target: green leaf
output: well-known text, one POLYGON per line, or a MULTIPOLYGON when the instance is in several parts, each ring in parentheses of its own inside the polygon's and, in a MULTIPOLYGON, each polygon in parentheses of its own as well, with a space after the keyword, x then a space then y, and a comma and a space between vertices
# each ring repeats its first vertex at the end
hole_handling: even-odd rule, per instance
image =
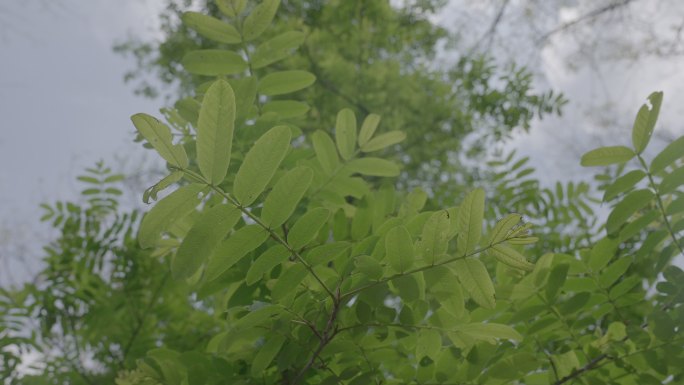
POLYGON ((618 244, 617 240, 612 238, 603 238, 594 245, 590 252, 589 257, 588 265, 593 272, 598 272, 604 268, 615 255, 617 250, 618 244))
POLYGON ((512 248, 501 244, 492 246, 491 252, 495 257, 498 261, 511 267, 514 268, 527 271, 532 271, 534 268, 534 264, 529 262, 525 257, 512 248))
POLYGON ((290 56, 294 50, 298 48, 305 40, 305 34, 298 31, 288 31, 268 40, 257 47, 254 53, 251 57, 252 69, 258 69, 264 67, 290 56))
POLYGON ((247 69, 247 64, 240 55, 232 51, 216 49, 199 50, 191 51, 185 54, 181 62, 184 68, 190 73, 199 75, 212 76, 236 74, 243 72, 247 69))
POLYGON ((658 187, 659 194, 668 194, 676 191, 680 186, 684 184, 684 167, 676 169, 670 173, 664 175, 662 180, 658 187))
POLYGON ((684 211, 684 195, 683 195, 678 198, 667 205, 666 211, 667 215, 673 215, 678 213, 682 211, 684 211))
POLYGON ((264 201, 261 217, 266 225, 272 228, 276 228, 285 222, 291 216, 310 185, 313 177, 313 171, 307 167, 298 167, 291 170, 286 174, 280 178, 264 201))
POLYGON ((624 163, 630 160, 636 155, 634 151, 624 146, 609 146, 607 147, 603 147, 592 150, 584 154, 581 159, 581 165, 585 167, 594 166, 605 166, 613 164, 624 163))
POLYGON ((271 363, 282 347, 286 339, 283 335, 277 334, 269 335, 264 344, 254 358, 252 362, 251 373, 254 378, 259 378, 262 376, 263 372, 271 363))
POLYGON ((250 312, 246 315, 233 323, 232 322, 231 329, 235 331, 256 327, 261 325, 272 318, 280 313, 282 308, 280 306, 270 305, 265 306, 257 309, 250 312))
POLYGON ((332 174, 336 170, 339 165, 339 159, 334 143, 328 134, 318 129, 312 136, 312 141, 318 161, 326 174, 332 174))
POLYGON ((485 308, 492 309, 495 307, 495 292, 493 284, 484 264, 480 260, 469 258, 454 260, 453 265, 460 282, 476 303, 485 308))
POLYGON ((254 106, 256 95, 257 82, 255 77, 250 76, 234 79, 229 79, 228 81, 235 94, 235 103, 236 117, 244 119, 244 118, 249 116, 254 106))
POLYGON ((403 273, 409 270, 414 265, 414 248, 410 233, 408 231, 404 226, 397 226, 388 231, 385 237, 385 248, 388 261, 391 267, 398 272, 403 273))
POLYGON ((639 111, 636 117, 632 132, 632 138, 633 146, 637 154, 641 154, 648 144, 654 130, 658 117, 663 97, 663 92, 654 92, 649 97, 651 108, 647 105, 643 105, 639 111))
POLYGON ((245 7, 248 0, 216 0, 215 2, 220 11, 225 15, 231 18, 234 18, 241 14, 245 7))
POLYGON ((371 139, 377 128, 381 119, 380 115, 374 114, 369 114, 364 120, 361 127, 359 134, 358 141, 359 146, 362 147, 371 139))
POLYGON ((264 114, 269 112, 278 114, 281 119, 288 119, 297 117, 301 116, 305 114, 310 110, 310 106, 306 103, 297 101, 289 100, 279 100, 267 102, 262 108, 262 111, 264 114))
POLYGON ((273 246, 257 257, 246 274, 245 282, 250 286, 262 278, 263 274, 269 271, 276 266, 285 261, 286 261, 289 255, 289 251, 282 245, 278 244, 278 245, 273 246))
POLYGON ((546 299, 552 304, 555 300, 559 290, 564 285, 566 280, 569 267, 568 263, 563 263, 557 265, 553 267, 549 275, 545 291, 546 299))
POLYGON ((296 70, 287 71, 273 72, 268 74, 261 79, 258 86, 258 90, 262 95, 273 96, 294 92, 308 87, 314 83, 316 79, 314 75, 306 71, 296 70))
POLYGON ((283 272, 271 290, 271 295, 274 301, 279 301, 290 294, 295 293, 299 285, 306 276, 307 272, 306 268, 300 263, 293 264, 283 272))
POLYGON ((255 7, 249 15, 245 18, 242 30, 243 36, 245 41, 250 41, 255 39, 261 35, 270 25, 275 15, 280 3, 280 0, 265 0, 255 7))
POLYGON ((188 27, 194 30, 202 36, 220 43, 233 44, 237 44, 241 42, 241 38, 239 33, 233 26, 213 17, 196 12, 185 12, 182 16, 183 23, 188 27))
POLYGON ((521 222, 522 216, 519 214, 514 213, 508 215, 496 223, 490 234, 490 245, 498 243, 504 241, 512 229, 516 225, 521 222))
POLYGON ((148 248, 154 246, 162 233, 172 226, 174 223, 188 214, 198 206, 201 200, 199 195, 206 187, 198 184, 190 184, 181 187, 170 194, 158 202, 143 218, 140 227, 138 238, 139 243, 142 248, 148 248))
POLYGON ((177 170, 162 179, 153 186, 145 190, 143 194, 143 202, 147 204, 150 202, 150 198, 153 200, 157 200, 157 194, 170 186, 174 183, 180 180, 184 175, 183 171, 177 170))
POLYGON ((231 153, 236 109, 235 104, 235 96, 231 87, 226 81, 219 79, 212 84, 204 97, 199 114, 196 140, 197 162, 201 172, 208 182, 214 185, 220 184, 226 176, 229 165, 231 153))
POLYGON ((374 258, 370 256, 364 255, 360 255, 355 258, 355 265, 359 272, 367 276, 369 279, 376 280, 381 278, 383 274, 383 270, 382 266, 379 261, 374 258))
POLYGON ((650 167, 650 171, 652 174, 656 174, 663 170, 677 160, 684 157, 684 136, 682 136, 677 139, 665 147, 652 161, 650 167))
POLYGON ((648 189, 640 189, 632 192, 625 196, 613 209, 606 222, 606 229, 609 234, 612 234, 618 231, 619 229, 631 216, 644 207, 649 204, 654 197, 654 194, 648 189))
POLYGON ((481 237, 482 227, 484 216, 484 206, 485 194, 483 189, 476 189, 469 193, 460 205, 458 213, 458 239, 456 252, 458 256, 464 256, 475 250, 479 243, 481 237))
POLYGON ((384 159, 371 157, 354 159, 348 162, 346 168, 352 172, 368 176, 391 177, 399 175, 400 171, 399 166, 392 162, 384 159))
POLYGON ((269 233, 257 224, 245 226, 237 230, 219 245, 210 258, 206 270, 206 281, 211 281, 217 278, 223 273, 244 257, 248 253, 263 244, 269 238, 269 233))
POLYGON ((372 139, 360 147, 362 152, 370 152, 377 151, 396 144, 401 142, 406 139, 406 134, 401 131, 391 131, 380 135, 372 139))
POLYGON ((175 279, 183 279, 192 276, 202 264, 212 253, 222 239, 227 235, 229 230, 237 223, 241 216, 241 212, 233 206, 229 206, 225 204, 220 204, 205 211, 189 231, 183 240, 171 264, 171 270, 175 279))
POLYGON ((520 341, 524 338, 514 329, 507 325, 492 323, 469 323, 471 324, 458 325, 454 330, 465 334, 473 338, 486 341, 490 343, 495 343, 497 339, 506 339, 520 341))
POLYGON ((291 130, 286 126, 276 126, 268 131, 259 138, 245 156, 244 160, 235 177, 234 186, 234 194, 238 201, 244 206, 252 204, 263 191, 275 173, 290 148, 291 130))
POLYGON ((603 199, 603 202, 607 202, 623 192, 627 191, 632 188, 640 181, 646 176, 646 173, 640 170, 633 170, 618 178, 610 185, 606 188, 603 199))
POLYGON ((287 239, 290 246, 294 249, 299 249, 305 246, 314 240, 320 230, 330 217, 330 211, 327 209, 318 207, 310 210, 297 220, 288 234, 287 239))
POLYGON ((422 256, 424 261, 429 264, 434 264, 437 259, 447 252, 448 244, 449 226, 450 222, 447 210, 441 210, 432 214, 425 224, 423 228, 420 240, 418 244, 418 253, 422 256))
POLYGON ((335 138, 340 154, 344 160, 349 160, 354 155, 357 135, 356 118, 354 112, 346 107, 340 111, 337 115, 335 130, 335 138))
POLYGON ((416 358, 419 360, 426 356, 430 357, 431 359, 436 360, 442 348, 442 336, 437 330, 431 329, 422 329, 418 332, 418 336, 416 344, 416 358))
POLYGON ((188 164, 188 157, 183 147, 179 144, 173 145, 172 140, 172 135, 170 129, 164 124, 150 115, 139 113, 132 116, 131 119, 137 130, 158 153, 165 160, 170 164, 181 169, 187 168, 188 164))
POLYGON ((601 274, 599 277, 599 284, 601 287, 608 288, 624 274, 630 266, 632 262, 631 258, 627 257, 622 257, 608 266, 601 274))

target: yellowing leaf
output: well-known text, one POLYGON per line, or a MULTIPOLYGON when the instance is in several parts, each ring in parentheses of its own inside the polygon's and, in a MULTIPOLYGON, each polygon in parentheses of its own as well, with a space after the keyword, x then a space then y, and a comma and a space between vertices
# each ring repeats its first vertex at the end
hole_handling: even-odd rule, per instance
POLYGON ((286 126, 276 126, 261 136, 255 143, 245 156, 244 160, 235 177, 234 186, 234 194, 237 199, 242 205, 247 206, 253 203, 262 192, 275 173, 290 148, 291 130, 286 126))
POLYGON ((395 270, 401 273, 408 271, 414 265, 414 248, 411 236, 408 231, 404 226, 397 226, 388 231, 385 237, 385 243, 386 257, 391 267, 395 270))
POLYGON ((299 249, 305 246, 315 238, 320 230, 330 217, 330 211, 327 209, 318 207, 310 210, 297 220, 289 232, 287 238, 287 240, 290 246, 295 249, 299 249))
POLYGON ((131 119, 137 130, 160 155, 165 160, 170 164, 181 169, 187 168, 188 164, 188 157, 181 144, 173 145, 172 140, 172 135, 170 129, 164 124, 150 115, 140 113, 132 116, 131 119))
POLYGON ((185 12, 182 16, 182 20, 185 25, 199 33, 202 36, 220 43, 233 44, 241 43, 241 38, 239 33, 233 26, 213 17, 196 12, 185 12))
POLYGON ((594 166, 605 166, 613 164, 624 163, 632 159, 636 155, 634 151, 624 146, 608 146, 606 147, 601 147, 590 151, 584 154, 581 159, 581 165, 585 167, 594 166))
POLYGON ((314 75, 306 71, 296 70, 287 71, 272 72, 262 78, 259 83, 258 90, 263 95, 271 96, 285 94, 297 91, 308 87, 314 83, 316 79, 314 75))
POLYGON ((265 224, 272 228, 276 228, 285 222, 291 216, 310 185, 313 177, 313 173, 311 169, 307 167, 298 167, 291 170, 279 179, 265 200, 261 216, 265 224))
POLYGON ((338 113, 336 121, 335 132, 335 137, 340 154, 344 160, 349 160, 354 154, 357 134, 356 127, 356 118, 354 112, 346 107, 338 113))
POLYGON ((476 303, 485 308, 492 309, 495 307, 495 292, 493 284, 484 264, 480 260, 469 258, 454 261, 453 265, 460 282, 476 303))
POLYGON ((212 253, 221 240, 227 235, 229 230, 237 223, 241 216, 241 212, 235 207, 224 204, 219 204, 209 209, 200 216, 197 221, 189 231, 183 240, 171 264, 171 270, 175 279, 180 279, 187 278, 193 275, 202 264, 212 253))
POLYGON ((198 122, 196 142, 197 154, 197 162, 201 172, 208 182, 214 185, 221 183, 225 177, 229 166, 233 136, 235 116, 235 96, 230 85, 225 80, 217 80, 210 87, 204 97, 201 107, 198 122))
POLYGON ((183 66, 188 72, 199 75, 212 76, 235 74, 243 72, 247 69, 247 64, 241 56, 233 51, 214 49, 208 49, 204 50, 199 50, 191 51, 185 54, 181 62, 183 66))
POLYGON ((143 218, 140 227, 138 238, 139 243, 142 248, 152 247, 160 237, 162 233, 171 227, 174 223, 194 210, 199 204, 202 199, 198 196, 206 187, 198 184, 190 184, 179 188, 158 202, 143 218))
POLYGON ((255 7, 252 11, 245 19, 243 25, 243 30, 242 30, 245 41, 250 41, 255 39, 261 35, 268 27, 271 23, 275 15, 280 3, 280 0, 265 0, 255 7))

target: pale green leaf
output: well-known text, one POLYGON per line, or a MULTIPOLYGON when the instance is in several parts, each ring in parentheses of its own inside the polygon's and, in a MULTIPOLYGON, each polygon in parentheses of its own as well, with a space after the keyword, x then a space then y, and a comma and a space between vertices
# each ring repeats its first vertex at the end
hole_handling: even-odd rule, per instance
POLYGON ((449 222, 449 213, 445 210, 441 210, 432 214, 424 225, 418 247, 418 253, 422 256, 424 261, 429 264, 434 264, 437 259, 447 252, 448 244, 449 222))
POLYGON ((490 245, 498 243, 504 241, 512 229, 516 225, 521 221, 522 217, 520 214, 512 213, 514 214, 509 214, 499 221, 496 224, 492 230, 490 236, 490 245))
POLYGON ((183 279, 192 276, 212 253, 222 239, 227 235, 229 230, 237 223, 241 216, 241 212, 235 207, 224 204, 219 204, 205 211, 198 219, 189 231, 183 240, 171 264, 171 270, 175 279, 183 279))
POLYGON ((349 171, 363 175, 369 176, 390 177, 399 175, 400 169, 398 165, 390 161, 381 158, 369 157, 362 158, 354 159, 348 162, 346 166, 349 171))
POLYGON ((430 357, 431 359, 436 360, 442 348, 442 336, 437 330, 431 329, 422 329, 418 332, 418 336, 416 344, 416 358, 419 360, 426 356, 430 357))
POLYGON ((637 154, 631 149, 624 146, 608 146, 606 147, 601 147, 590 151, 584 154, 581 159, 581 165, 585 167, 594 166, 605 166, 613 164, 624 163, 632 159, 637 154))
POLYGON ((383 274, 383 270, 382 266, 379 261, 374 258, 370 256, 364 255, 360 255, 355 258, 355 265, 359 272, 360 272, 370 279, 375 280, 380 279, 383 274))
POLYGON ((260 80, 258 87, 258 91, 263 95, 272 96, 290 93, 306 88, 313 84, 317 78, 314 75, 306 71, 296 70, 292 70, 290 71, 282 71, 269 73, 260 80))
POLYGON ((312 142, 318 161, 326 174, 332 174, 336 170, 339 165, 339 158, 334 143, 328 134, 320 130, 316 130, 312 136, 312 142))
POLYGON ((205 273, 206 281, 211 281, 217 278, 223 273, 244 257, 248 253, 263 244, 269 238, 269 233, 259 225, 254 224, 245 226, 239 229, 232 234, 217 247, 209 260, 205 273))
POLYGON ((178 144, 174 145, 172 142, 172 135, 170 129, 164 124, 155 118, 146 114, 140 113, 132 116, 131 119, 137 130, 160 155, 165 160, 170 164, 181 169, 187 168, 188 164, 188 157, 182 145, 178 144))
POLYGON ((212 76, 236 74, 243 72, 247 69, 247 64, 240 55, 232 51, 216 49, 199 50, 191 51, 185 54, 181 62, 184 68, 190 73, 199 75, 212 76))
POLYGON ((640 170, 633 170, 616 179, 614 182, 607 187, 604 194, 603 201, 606 202, 612 199, 618 195, 632 188, 640 181, 646 176, 646 173, 640 170))
POLYGON ((465 334, 475 339, 487 341, 491 343, 495 343, 495 339, 506 339, 520 341, 523 339, 522 335, 508 325, 492 323, 469 323, 471 324, 460 325, 455 328, 455 330, 465 334))
POLYGON ((331 212, 327 209, 318 207, 310 210, 297 220, 288 233, 287 240, 290 246, 294 249, 299 249, 307 245, 315 238, 322 227, 328 220, 331 212))
POLYGON ((206 187, 198 184, 190 184, 181 187, 158 202, 143 218, 140 227, 138 238, 139 243, 142 248, 146 248, 154 246, 161 234, 173 225, 177 221, 191 212, 198 206, 201 200, 199 195, 206 187))
POLYGON ((616 239, 606 237, 600 240, 594 245, 589 254, 589 258, 588 265, 592 271, 597 272, 604 268, 615 255, 617 250, 618 243, 616 239))
POLYGON ((345 160, 349 160, 354 154, 357 134, 356 119, 354 112, 346 107, 340 111, 337 115, 335 130, 335 138, 341 157, 345 160))
POLYGON ((246 274, 245 281, 247 285, 251 285, 261 279, 263 275, 279 264, 287 260, 290 252, 282 245, 278 244, 278 245, 273 246, 257 257, 246 274))
POLYGON ((377 136, 361 146, 361 151, 366 152, 370 152, 377 151, 396 144, 401 142, 406 139, 406 134, 401 131, 391 131, 377 136))
POLYGON ((282 119, 288 119, 297 117, 301 116, 305 114, 310 110, 310 106, 306 103, 297 101, 289 100, 278 100, 272 101, 266 103, 262 108, 262 113, 276 113, 282 119))
POLYGON ((245 117, 249 116, 253 109, 256 96, 256 92, 257 82, 255 77, 249 76, 250 77, 245 77, 229 79, 228 81, 235 94, 235 102, 236 116, 244 119, 245 117))
POLYGON ((298 48, 304 41, 305 37, 304 33, 297 31, 288 31, 266 41, 258 46, 251 58, 252 68, 257 69, 261 68, 290 56, 294 50, 298 48))
POLYGON ((454 261, 453 265, 460 282, 476 303, 485 308, 492 309, 495 307, 495 290, 491 279, 483 263, 477 259, 467 258, 454 261))
POLYGON ((234 18, 241 14, 247 4, 247 0, 215 0, 216 5, 223 14, 231 18, 234 18))
POLYGON ((265 0, 255 7, 252 11, 245 19, 243 23, 242 33, 245 41, 250 41, 255 39, 261 35, 270 25, 275 15, 280 3, 280 0, 265 0))
POLYGON ((483 189, 476 189, 469 193, 460 205, 458 213, 458 229, 457 256, 463 256, 475 250, 479 243, 481 237, 482 227, 484 216, 484 208, 485 194, 483 189))
POLYGON ((254 378, 260 378, 263 374, 262 372, 269 366, 280 350, 286 339, 285 336, 278 334, 270 335, 253 359, 251 369, 251 373, 254 378))
POLYGON ((214 185, 220 184, 226 176, 230 160, 233 138, 235 115, 235 96, 231 87, 226 81, 219 79, 212 84, 204 97, 201 107, 198 122, 196 141, 197 157, 197 162, 201 172, 208 182, 214 185))
POLYGON ((509 266, 513 268, 519 269, 527 271, 532 271, 534 268, 534 264, 529 262, 526 258, 514 249, 508 246, 501 244, 492 246, 491 252, 498 261, 509 266))
POLYGON ((650 167, 650 172, 653 174, 657 174, 676 161, 684 157, 684 136, 682 136, 677 139, 666 146, 652 161, 650 167))
POLYGON ((654 197, 654 194, 648 189, 642 189, 640 190, 633 191, 624 197, 613 209, 609 215, 606 222, 606 229, 609 234, 615 233, 628 219, 638 211, 650 203, 654 197))
POLYGON ((659 194, 669 194, 676 191, 678 188, 684 184, 684 166, 676 169, 670 173, 664 175, 662 180, 658 187, 659 194))
POLYGON ((143 194, 143 203, 149 204, 150 198, 153 200, 157 200, 157 194, 170 186, 174 183, 180 180, 184 175, 183 171, 176 170, 162 179, 153 186, 145 190, 143 194))
POLYGON ((310 185, 314 174, 310 168, 301 166, 293 169, 280 178, 266 198, 263 207, 261 217, 266 225, 272 228, 276 228, 285 222, 291 216, 310 185))
POLYGON ((663 92, 654 92, 649 97, 650 109, 648 105, 643 105, 639 111, 636 117, 632 132, 632 140, 635 151, 639 154, 646 148, 654 130, 658 117, 663 97, 663 92))
POLYGON ((241 38, 239 33, 233 26, 213 17, 196 12, 185 12, 182 16, 182 22, 188 27, 194 30, 202 36, 220 43, 233 44, 241 43, 241 38))
POLYGON ((235 177, 234 186, 234 195, 241 204, 245 206, 252 204, 263 191, 268 183, 274 175, 285 156, 290 148, 291 130, 286 126, 276 126, 268 131, 259 138, 245 156, 245 158, 235 177))
POLYGON ((358 138, 358 143, 361 148, 371 139, 377 128, 381 119, 380 115, 374 114, 369 114, 364 120, 361 127, 358 138))
POLYGON ((385 248, 387 260, 393 269, 401 273, 408 271, 414 265, 414 248, 411 236, 408 231, 404 226, 397 226, 388 231, 385 237, 385 248))
POLYGON ((297 291, 298 286, 307 275, 307 269, 300 263, 295 263, 285 270, 278 279, 271 291, 272 300, 278 301, 297 291))

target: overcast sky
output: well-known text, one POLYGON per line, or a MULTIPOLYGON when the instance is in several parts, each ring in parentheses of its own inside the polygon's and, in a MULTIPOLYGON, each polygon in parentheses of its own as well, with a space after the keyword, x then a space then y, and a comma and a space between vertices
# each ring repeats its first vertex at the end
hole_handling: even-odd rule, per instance
MULTIPOLYGON (((101 159, 125 158, 132 162, 142 162, 145 151, 131 142, 133 129, 128 117, 137 112, 157 113, 162 101, 134 97, 131 87, 122 82, 123 73, 134 64, 111 51, 113 43, 124 39, 129 34, 154 37, 161 0, 0 0, 0 131, 0 234, 0 285, 12 281, 11 275, 24 268, 21 261, 8 261, 8 255, 31 255, 47 238, 35 239, 36 235, 45 234, 47 227, 39 224, 38 203, 75 198, 80 188, 74 178, 86 167, 101 159)), ((571 102, 562 118, 549 119, 534 125, 531 134, 518 137, 511 144, 522 153, 532 157, 532 164, 541 170, 541 176, 579 176, 583 171, 578 166, 578 156, 596 144, 590 135, 608 127, 624 129, 622 137, 611 135, 610 139, 627 144, 634 115, 648 94, 656 89, 666 91, 662 114, 663 128, 678 136, 684 133, 677 118, 684 112, 684 61, 680 58, 638 60, 632 63, 614 63, 570 70, 566 64, 569 55, 577 46, 572 37, 558 36, 553 45, 539 53, 539 57, 519 57, 524 64, 532 65, 542 76, 542 85, 564 93, 571 102)), ((450 28, 454 26, 454 15, 466 4, 475 4, 464 0, 453 0, 452 5, 441 13, 440 23, 450 28)), ((635 12, 648 12, 658 0, 640 0, 635 12)), ((571 8, 558 13, 557 22, 577 16, 571 8)), ((668 13, 674 18, 682 18, 681 7, 668 13)), ((611 25, 605 25, 604 32, 611 32, 611 25)))

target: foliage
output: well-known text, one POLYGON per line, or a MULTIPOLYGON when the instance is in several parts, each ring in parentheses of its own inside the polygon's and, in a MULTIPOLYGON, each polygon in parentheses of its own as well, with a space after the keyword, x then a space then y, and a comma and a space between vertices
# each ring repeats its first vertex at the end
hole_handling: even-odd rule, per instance
MULTIPOLYGON (((559 112, 566 100, 552 92, 534 92, 530 72, 517 66, 498 67, 486 56, 472 55, 459 51, 456 38, 430 22, 429 18, 441 10, 445 2, 436 0, 406 2, 403 6, 392 6, 388 0, 373 1, 359 0, 331 1, 285 0, 282 4, 272 27, 264 32, 263 45, 255 51, 253 41, 247 42, 252 56, 250 71, 263 77, 270 68, 281 70, 307 70, 317 78, 314 85, 294 95, 296 101, 307 103, 294 106, 292 97, 282 96, 275 98, 281 103, 263 107, 267 111, 286 108, 299 116, 298 125, 306 134, 322 127, 333 127, 338 110, 347 107, 361 117, 373 113, 383 116, 383 127, 404 131, 408 138, 383 152, 384 157, 392 155, 403 164, 402 181, 408 187, 421 187, 443 202, 453 201, 456 183, 448 190, 435 188, 447 181, 472 181, 472 168, 494 141, 508 136, 516 129, 526 130, 534 117, 559 112), (454 63, 447 68, 439 63, 438 54, 441 50, 454 63), (265 59, 263 53, 272 49, 271 57, 265 59), (468 137, 468 146, 462 143, 468 137)), ((228 37, 192 28, 199 14, 182 15, 189 2, 170 0, 161 19, 165 37, 160 43, 128 41, 117 48, 120 52, 132 54, 139 62, 137 70, 128 75, 132 78, 144 78, 145 71, 153 71, 161 81, 179 85, 181 95, 189 95, 197 85, 209 80, 207 70, 184 71, 196 58, 185 54, 191 50, 238 47, 235 31, 225 32, 228 37), (183 19, 185 24, 174 22, 183 19)), ((196 5, 215 18, 213 23, 230 17, 223 3, 202 1, 196 5)), ((147 93, 154 92, 144 84, 147 93)))
POLYGON ((333 129, 309 122, 303 100, 314 76, 307 70, 277 67, 286 57, 270 40, 291 41, 292 31, 278 30, 277 38, 267 34, 279 0, 255 4, 240 0, 218 1, 229 23, 193 12, 183 18, 196 32, 235 48, 187 52, 186 70, 215 77, 197 88, 196 94, 163 111, 166 123, 144 113, 132 116, 139 140, 166 160, 169 175, 143 193, 145 202, 159 199, 138 224, 134 215, 119 214, 110 184, 118 179, 100 166, 81 180, 94 186, 83 193, 95 197, 85 206, 62 204, 48 207, 48 217, 63 233, 47 251, 45 285, 28 285, 23 291, 3 293, 2 325, 19 325, 35 317, 44 325, 32 338, 12 340, 23 328, 0 335, 3 356, 15 366, 17 345, 42 351, 46 368, 36 377, 8 382, 155 384, 396 384, 417 383, 494 384, 653 384, 682 382, 684 272, 670 263, 682 252, 684 137, 677 139, 647 163, 643 155, 656 124, 663 93, 653 93, 637 115, 632 132, 632 146, 605 147, 588 152, 582 159, 584 166, 617 166, 600 175, 603 200, 611 209, 605 221, 594 214, 587 185, 560 182, 555 189, 540 189, 525 161, 510 154, 490 163, 490 183, 459 196, 459 204, 445 205, 419 188, 408 191, 395 183, 402 167, 387 153, 408 136, 373 113, 362 114, 342 105, 331 120, 333 129), (521 213, 538 223, 534 236, 521 213), (268 63, 255 72, 253 63, 268 63), (85 367, 88 359, 99 367, 85 367), (56 356, 51 349, 65 347, 56 356))

